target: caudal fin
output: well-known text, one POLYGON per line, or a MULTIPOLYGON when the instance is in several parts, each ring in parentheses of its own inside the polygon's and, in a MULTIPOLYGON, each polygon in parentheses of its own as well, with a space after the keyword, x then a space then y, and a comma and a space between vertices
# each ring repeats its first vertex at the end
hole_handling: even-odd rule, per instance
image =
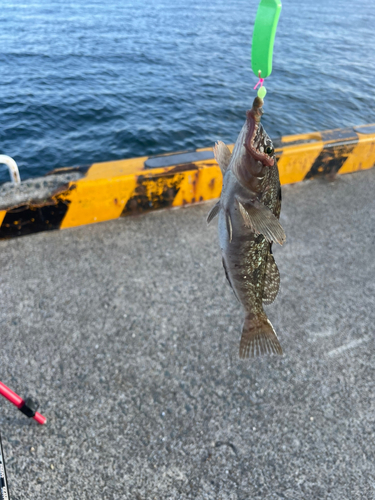
POLYGON ((266 354, 277 354, 282 355, 283 352, 275 331, 264 313, 259 315, 249 314, 246 316, 241 337, 239 355, 241 359, 266 354))

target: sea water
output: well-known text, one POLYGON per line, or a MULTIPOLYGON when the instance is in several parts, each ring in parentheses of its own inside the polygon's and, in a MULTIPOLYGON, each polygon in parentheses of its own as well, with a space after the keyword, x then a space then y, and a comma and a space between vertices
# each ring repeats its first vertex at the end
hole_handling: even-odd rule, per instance
MULTIPOLYGON (((253 88, 257 81, 251 70, 250 58, 252 33, 258 0, 100 0, 30 0, 26 2, 10 2, 0 0, 0 154, 7 154, 17 161, 23 179, 42 175, 54 168, 212 146, 217 139, 231 144, 236 138, 255 95, 253 88)), ((284 0, 275 42, 272 74, 265 82, 268 91, 265 101, 263 122, 271 137, 370 123, 375 123, 375 29, 374 0, 316 0, 312 1, 284 0)), ((0 183, 10 179, 6 168, 0 167, 0 183)))

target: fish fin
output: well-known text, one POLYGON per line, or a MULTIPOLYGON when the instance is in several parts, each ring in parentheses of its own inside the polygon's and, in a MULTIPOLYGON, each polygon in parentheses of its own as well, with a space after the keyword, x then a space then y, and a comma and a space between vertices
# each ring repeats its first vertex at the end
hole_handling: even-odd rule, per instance
POLYGON ((220 208, 220 201, 218 201, 210 211, 207 217, 207 224, 208 224, 218 215, 220 208))
POLYGON ((267 241, 271 242, 275 241, 281 245, 285 242, 286 238, 285 232, 280 223, 268 207, 256 200, 244 203, 237 198, 236 198, 245 226, 251 229, 254 233, 263 235, 267 241))
POLYGON ((268 305, 272 303, 276 298, 278 294, 280 283, 280 274, 272 253, 269 253, 267 257, 267 261, 265 273, 265 278, 264 285, 263 294, 262 301, 263 299, 263 304, 268 305))
POLYGON ((217 162, 218 163, 223 175, 226 171, 229 165, 231 158, 231 153, 228 147, 222 141, 218 141, 213 148, 214 155, 217 162))
POLYGON ((231 218, 229 213, 227 211, 226 216, 226 225, 228 233, 229 241, 231 244, 233 235, 233 230, 231 218))
POLYGON ((282 355, 283 352, 275 331, 274 330, 272 325, 264 313, 257 315, 250 313, 246 315, 241 337, 239 355, 242 359, 259 355, 268 354, 277 354, 282 355))
POLYGON ((240 301, 235 290, 231 281, 229 275, 224 258, 222 258, 222 262, 225 273, 226 278, 229 284, 232 289, 235 296, 238 301, 240 302, 240 301))

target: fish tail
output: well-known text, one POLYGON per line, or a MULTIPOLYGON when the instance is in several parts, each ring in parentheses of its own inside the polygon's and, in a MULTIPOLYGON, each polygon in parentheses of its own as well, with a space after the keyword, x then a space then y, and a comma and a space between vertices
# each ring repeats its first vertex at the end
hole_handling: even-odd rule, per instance
POLYGON ((247 313, 243 327, 239 354, 240 358, 246 358, 264 354, 282 354, 282 349, 272 325, 263 311, 263 313, 256 315, 252 313, 247 313))

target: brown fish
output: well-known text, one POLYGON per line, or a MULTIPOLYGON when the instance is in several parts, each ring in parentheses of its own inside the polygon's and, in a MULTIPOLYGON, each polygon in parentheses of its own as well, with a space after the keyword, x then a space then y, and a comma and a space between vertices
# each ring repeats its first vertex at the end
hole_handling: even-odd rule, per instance
POLYGON ((281 190, 277 165, 272 142, 260 122, 263 102, 258 96, 254 101, 252 109, 247 112, 247 119, 238 137, 232 155, 224 143, 218 142, 214 148, 215 157, 223 173, 223 186, 220 200, 209 213, 207 220, 209 222, 219 214, 219 237, 225 274, 237 298, 242 305, 246 314, 242 332, 239 354, 241 358, 267 353, 282 354, 282 349, 276 334, 263 308, 263 304, 271 304, 279 291, 280 277, 272 252, 272 242, 278 242, 281 246, 286 239, 285 232, 279 222, 281 203, 281 190))

